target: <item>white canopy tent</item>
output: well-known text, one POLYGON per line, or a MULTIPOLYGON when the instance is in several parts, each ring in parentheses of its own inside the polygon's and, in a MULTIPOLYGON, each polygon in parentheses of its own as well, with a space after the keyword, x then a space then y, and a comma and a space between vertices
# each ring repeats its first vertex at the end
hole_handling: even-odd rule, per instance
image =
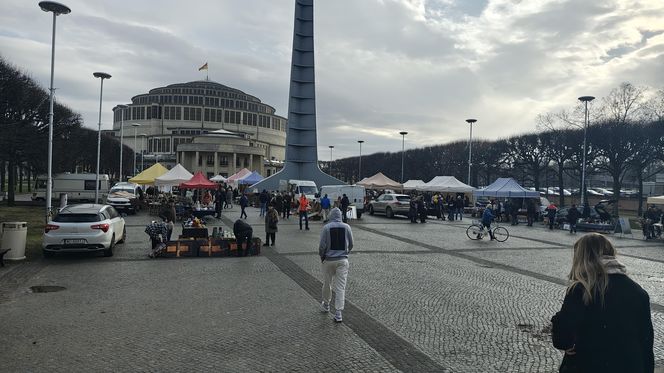
POLYGON ((221 175, 217 175, 209 179, 210 181, 217 182, 223 182, 227 181, 227 179, 221 175))
POLYGON ((453 176, 435 176, 432 180, 425 184, 416 188, 419 191, 439 192, 444 193, 467 193, 471 192, 475 190, 475 188, 464 183, 460 181, 453 176))
POLYGON ((422 180, 416 179, 414 180, 410 180, 406 181, 403 185, 403 189, 406 190, 415 190, 419 187, 425 184, 426 183, 422 180))
POLYGON ((171 187, 180 185, 180 184, 188 181, 194 176, 180 164, 178 164, 166 173, 160 176, 155 179, 154 184, 161 187, 171 187))

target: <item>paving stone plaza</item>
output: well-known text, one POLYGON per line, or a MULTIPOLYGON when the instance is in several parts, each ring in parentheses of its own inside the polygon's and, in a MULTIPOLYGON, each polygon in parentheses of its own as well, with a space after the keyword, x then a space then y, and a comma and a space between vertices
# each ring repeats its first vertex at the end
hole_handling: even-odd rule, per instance
MULTIPOLYGON (((319 313, 321 278, 317 245, 322 222, 311 222, 311 231, 299 230, 296 217, 280 221, 276 247, 264 248, 261 256, 238 258, 147 258, 148 236, 143 232, 150 215, 127 216, 128 241, 117 246, 113 257, 70 255, 0 267, 0 371, 92 372, 101 371, 340 372, 556 372, 562 356, 551 346, 549 330, 551 316, 560 309, 571 259, 571 245, 578 236, 544 227, 506 226, 512 235, 506 242, 470 241, 464 232, 471 218, 453 222, 430 220, 425 224, 410 224, 407 219, 365 215, 352 223, 355 241, 346 295, 347 303, 342 324, 333 323, 331 316, 319 313), (30 286, 64 286, 63 292, 32 293, 30 286)), ((664 242, 644 241, 638 233, 631 236, 610 235, 630 273, 650 294, 655 337, 655 356, 658 373, 664 365, 664 242)), ((247 209, 255 235, 264 239, 264 226, 257 209, 247 209)), ((238 208, 226 212, 222 220, 210 219, 208 226, 227 226, 239 216, 238 208)))

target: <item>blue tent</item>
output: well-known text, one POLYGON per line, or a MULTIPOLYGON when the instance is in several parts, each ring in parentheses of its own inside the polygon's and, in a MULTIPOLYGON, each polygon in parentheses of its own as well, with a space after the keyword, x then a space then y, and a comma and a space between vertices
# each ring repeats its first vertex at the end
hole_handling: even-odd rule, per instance
POLYGON ((238 180, 239 185, 240 184, 245 184, 252 185, 264 179, 258 172, 254 171, 253 172, 244 178, 238 180))
POLYGON ((498 178, 495 182, 484 188, 473 192, 473 196, 478 197, 495 197, 518 198, 539 198, 540 196, 539 192, 526 189, 520 186, 517 181, 512 178, 498 178))

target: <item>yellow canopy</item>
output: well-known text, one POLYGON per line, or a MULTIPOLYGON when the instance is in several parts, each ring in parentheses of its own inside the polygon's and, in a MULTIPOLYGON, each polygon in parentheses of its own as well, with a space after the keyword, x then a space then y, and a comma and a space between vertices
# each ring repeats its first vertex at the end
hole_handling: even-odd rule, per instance
POLYGON ((159 163, 157 163, 140 173, 134 177, 128 180, 130 182, 142 185, 154 184, 156 178, 163 175, 169 171, 164 166, 159 163))

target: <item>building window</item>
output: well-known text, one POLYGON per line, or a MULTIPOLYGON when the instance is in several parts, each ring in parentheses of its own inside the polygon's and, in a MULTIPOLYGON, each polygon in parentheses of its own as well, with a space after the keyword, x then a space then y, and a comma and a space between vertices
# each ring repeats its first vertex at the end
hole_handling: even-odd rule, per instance
POLYGON ((209 165, 213 165, 214 163, 214 155, 207 155, 206 160, 206 164, 209 165))
POLYGON ((198 166, 202 166, 202 156, 199 155, 197 161, 198 166))
POLYGON ((197 121, 201 121, 201 109, 199 108, 195 108, 195 120, 197 121))
POLYGON ((216 110, 216 122, 222 122, 222 110, 216 110))
POLYGON ((228 157, 224 155, 220 155, 219 158, 219 162, 221 166, 228 166, 228 157))
POLYGON ((188 107, 184 107, 183 110, 183 119, 186 120, 190 120, 190 108, 188 107))

